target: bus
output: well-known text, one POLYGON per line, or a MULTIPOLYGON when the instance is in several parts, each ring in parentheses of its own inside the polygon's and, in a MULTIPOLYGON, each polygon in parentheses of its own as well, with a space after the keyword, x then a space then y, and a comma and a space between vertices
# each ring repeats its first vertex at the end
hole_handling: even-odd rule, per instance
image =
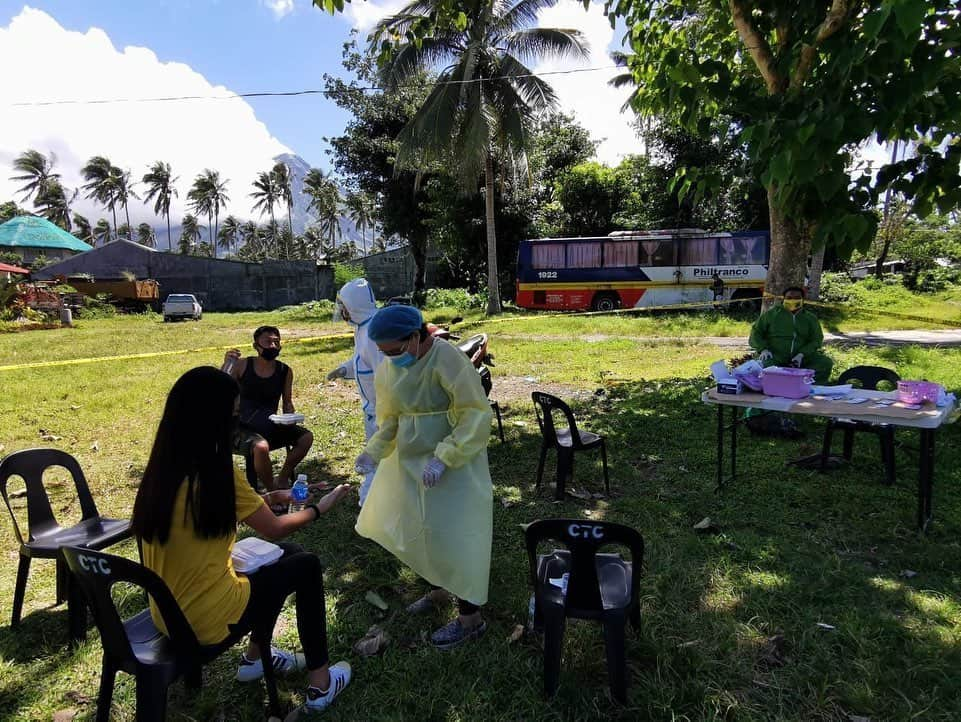
POLYGON ((650 307, 677 304, 709 304, 716 299, 751 301, 762 297, 770 252, 770 234, 766 231, 712 233, 697 228, 643 231, 618 231, 603 237, 551 238, 521 241, 518 252, 516 295, 516 305, 528 309, 609 311, 624 307, 650 307))

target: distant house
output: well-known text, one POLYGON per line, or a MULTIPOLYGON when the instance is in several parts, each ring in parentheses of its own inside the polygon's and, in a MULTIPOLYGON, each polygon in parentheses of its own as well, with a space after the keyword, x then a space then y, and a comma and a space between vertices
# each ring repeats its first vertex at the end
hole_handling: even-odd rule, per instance
MULTIPOLYGON (((875 274, 876 264, 875 260, 852 265, 847 273, 852 280, 863 280, 875 274)), ((905 268, 905 261, 898 259, 894 259, 885 262, 882 266, 883 274, 900 274, 904 272, 905 268)))
POLYGON ((0 226, 0 252, 11 252, 20 256, 25 264, 31 264, 39 257, 44 257, 50 261, 55 261, 71 257, 77 254, 92 250, 92 246, 88 245, 49 221, 39 216, 24 215, 15 217, 0 226))
POLYGON ((333 269, 328 266, 319 266, 313 261, 269 261, 254 263, 162 252, 128 240, 121 239, 76 256, 48 265, 32 275, 37 279, 45 280, 76 275, 87 275, 98 281, 119 280, 131 274, 139 280, 152 279, 159 283, 161 300, 174 293, 194 294, 206 311, 270 309, 333 297, 333 269))

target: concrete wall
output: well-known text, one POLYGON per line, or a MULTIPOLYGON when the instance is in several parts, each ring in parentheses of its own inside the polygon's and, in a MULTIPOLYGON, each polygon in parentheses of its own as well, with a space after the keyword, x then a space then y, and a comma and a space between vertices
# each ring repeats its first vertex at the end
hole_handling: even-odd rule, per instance
MULTIPOLYGON (((408 295, 412 292, 415 266, 413 258, 406 246, 367 256, 358 262, 364 267, 365 277, 374 289, 375 296, 380 300, 385 300, 391 297, 408 295)), ((427 282, 429 287, 437 275, 441 256, 435 252, 428 251, 427 282)))
POLYGON ((161 300, 171 293, 192 293, 206 310, 269 309, 321 299, 333 299, 333 269, 324 265, 319 267, 312 261, 268 261, 261 264, 158 252, 128 241, 117 241, 48 266, 34 275, 42 280, 61 275, 85 273, 99 279, 118 278, 125 272, 133 273, 139 279, 155 279, 160 285, 161 300))

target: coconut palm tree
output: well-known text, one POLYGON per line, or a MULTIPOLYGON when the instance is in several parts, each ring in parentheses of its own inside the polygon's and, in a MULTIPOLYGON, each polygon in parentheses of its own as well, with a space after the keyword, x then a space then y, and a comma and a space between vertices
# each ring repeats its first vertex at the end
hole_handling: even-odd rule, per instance
POLYGON ((256 203, 252 206, 252 210, 260 213, 261 217, 266 214, 269 214, 271 223, 275 223, 274 214, 274 207, 278 202, 280 198, 280 190, 276 184, 276 179, 272 172, 261 172, 253 184, 254 192, 250 194, 250 197, 255 199, 256 203))
POLYGON ((220 226, 217 238, 219 246, 226 249, 229 254, 237 240, 240 233, 241 223, 234 215, 228 215, 225 219, 223 225, 220 226))
POLYGON ((284 162, 280 161, 276 163, 271 172, 274 178, 274 183, 278 190, 279 201, 286 205, 288 216, 288 225, 292 230, 292 214, 293 200, 292 187, 291 183, 292 179, 289 167, 284 162))
POLYGON ((93 230, 94 239, 100 241, 103 246, 111 241, 111 228, 108 221, 102 217, 97 223, 93 230))
MULTIPOLYGON (((443 66, 427 98, 400 134, 396 167, 426 170, 432 164, 453 159, 464 190, 475 192, 480 176, 484 178, 488 256, 489 314, 501 312, 497 272, 496 234, 494 223, 494 151, 524 168, 533 117, 556 106, 556 95, 548 83, 533 74, 529 66, 542 59, 564 57, 587 58, 588 49, 579 30, 534 27, 539 12, 556 4, 557 0, 469 0, 458 5, 461 21, 437 28, 435 36, 401 43, 384 69, 389 88, 405 84, 424 71, 443 66)), ((413 0, 395 15, 383 19, 375 27, 370 40, 372 49, 398 38, 415 37, 411 30, 429 16, 443 15, 445 0, 413 0)))
POLYGON ((192 214, 188 214, 183 217, 181 233, 179 244, 181 254, 189 254, 195 247, 198 241, 203 237, 200 228, 197 218, 192 214))
POLYGON ((138 225, 137 230, 137 242, 142 245, 152 248, 154 248, 156 244, 156 237, 153 228, 148 223, 144 222, 138 225))
POLYGON ((257 224, 253 221, 248 221, 241 224, 238 230, 242 245, 238 249, 238 253, 242 250, 246 250, 248 254, 256 255, 259 251, 260 239, 260 232, 257 224))
POLYGON ((366 230, 372 226, 374 214, 375 210, 373 200, 368 194, 360 192, 356 192, 347 194, 345 205, 349 212, 348 217, 362 235, 363 254, 367 256, 366 230))
POLYGON ((123 207, 126 219, 126 224, 129 230, 131 226, 128 207, 128 202, 131 197, 140 201, 139 197, 133 190, 134 183, 130 180, 130 171, 125 171, 115 166, 110 170, 115 179, 115 191, 116 201, 123 207))
POLYGON ((313 212, 323 235, 328 245, 332 246, 341 235, 340 219, 342 199, 339 188, 331 176, 315 168, 311 168, 305 177, 304 181, 303 192, 309 197, 308 212, 313 212))
POLYGON ((23 194, 23 201, 28 201, 32 197, 42 195, 47 183, 51 181, 59 180, 60 174, 52 172, 56 162, 56 156, 52 152, 46 157, 38 151, 33 149, 29 149, 14 159, 13 169, 21 174, 9 178, 14 181, 23 181, 24 185, 17 191, 23 194))
POLYGON ((171 200, 178 196, 175 184, 179 178, 172 177, 171 164, 161 161, 155 161, 143 178, 141 182, 148 188, 144 197, 144 203, 154 202, 154 209, 155 215, 166 217, 168 241, 168 251, 172 250, 172 245, 170 223, 170 210, 171 200))
POLYGON ((208 242, 211 248, 216 248, 214 240, 217 236, 219 228, 219 211, 229 200, 226 190, 227 181, 222 181, 218 172, 210 169, 206 169, 196 177, 187 197, 189 207, 197 213, 208 216, 208 242))
POLYGON ((113 228, 117 229, 116 206, 119 199, 117 193, 118 180, 115 173, 116 167, 106 158, 102 156, 93 156, 81 169, 81 173, 86 182, 82 189, 86 191, 86 197, 95 200, 111 212, 113 219, 113 228))
POLYGON ((72 219, 73 228, 72 232, 74 236, 83 241, 92 245, 95 242, 94 233, 89 220, 85 217, 75 212, 72 219))
POLYGON ((34 207, 42 216, 69 232, 72 230, 72 220, 70 206, 76 198, 78 191, 69 194, 57 178, 50 178, 46 180, 34 199, 34 207))

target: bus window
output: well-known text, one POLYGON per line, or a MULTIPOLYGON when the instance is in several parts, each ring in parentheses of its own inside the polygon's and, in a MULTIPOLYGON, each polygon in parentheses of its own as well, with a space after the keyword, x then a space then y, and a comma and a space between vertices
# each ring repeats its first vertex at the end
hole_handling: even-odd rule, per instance
POLYGON ((680 256, 679 265, 686 266, 716 264, 718 260, 717 251, 718 239, 714 237, 707 238, 691 238, 680 240, 680 256))
POLYGON ((565 244, 545 244, 537 243, 531 245, 532 257, 532 266, 536 269, 561 269, 565 268, 565 244))
POLYGON ((634 267, 638 265, 639 258, 638 249, 638 243, 635 241, 627 242, 612 242, 604 243, 603 256, 603 264, 604 268, 634 267))
POLYGON ((765 262, 766 249, 765 238, 762 236, 743 236, 735 238, 735 257, 737 262, 745 264, 758 265, 763 265, 765 262))
POLYGON ((645 240, 641 242, 642 256, 642 265, 655 267, 674 266, 674 243, 670 240, 645 240))
POLYGON ((568 245, 567 262, 567 268, 601 268, 601 243, 571 243, 568 245))

